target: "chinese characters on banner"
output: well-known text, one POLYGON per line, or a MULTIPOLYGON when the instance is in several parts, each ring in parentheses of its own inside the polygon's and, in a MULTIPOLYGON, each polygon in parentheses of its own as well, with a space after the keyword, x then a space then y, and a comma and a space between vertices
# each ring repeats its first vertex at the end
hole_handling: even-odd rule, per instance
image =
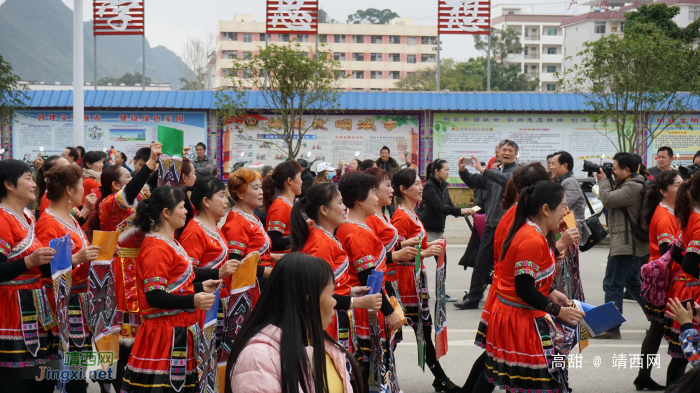
POLYGON ((93 35, 144 35, 145 23, 144 0, 137 1, 125 0, 97 0, 93 2, 93 35))
POLYGON ((481 34, 488 35, 490 30, 490 0, 438 0, 438 34, 481 34))
POLYGON ((266 29, 266 34, 279 33, 317 34, 318 28, 318 0, 267 0, 266 29))

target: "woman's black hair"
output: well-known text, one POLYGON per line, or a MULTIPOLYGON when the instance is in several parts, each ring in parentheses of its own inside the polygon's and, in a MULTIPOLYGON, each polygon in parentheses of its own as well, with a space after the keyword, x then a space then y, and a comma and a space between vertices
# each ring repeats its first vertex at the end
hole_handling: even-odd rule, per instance
POLYGON ((683 393, 700 392, 700 367, 696 366, 693 367, 680 378, 679 378, 677 382, 669 387, 666 391, 673 393, 683 393))
POLYGON ((105 159, 105 155, 103 152, 99 151, 88 151, 83 158, 82 164, 84 168, 88 168, 88 164, 92 165, 93 164, 97 162, 101 161, 105 159))
POLYGON ((355 207, 356 202, 362 202, 367 199, 372 188, 376 188, 375 184, 376 180, 374 176, 358 171, 352 171, 342 176, 338 184, 338 188, 343 198, 344 204, 351 209, 355 207))
POLYGON ((689 179, 682 183, 678 190, 674 207, 674 212, 676 217, 680 224, 682 230, 685 230, 689 222, 691 213, 694 207, 700 206, 700 176, 696 174, 689 179))
POLYGON ((398 203, 401 203, 403 199, 403 195, 400 187, 403 186, 406 190, 415 184, 416 180, 417 173, 414 169, 406 168, 401 170, 394 175, 392 179, 392 187, 394 190, 394 197, 397 199, 398 203))
POLYGON ((296 175, 302 172, 302 168, 296 160, 290 160, 278 164, 274 169, 272 174, 264 178, 262 183, 263 193, 263 207, 267 212, 274 201, 279 193, 284 190, 284 186, 288 179, 294 179, 296 175))
POLYGON ((522 166, 513 172, 513 176, 509 180, 506 185, 503 198, 501 202, 501 206, 504 210, 508 210, 515 203, 521 190, 530 185, 533 185, 539 181, 550 180, 550 174, 539 161, 522 166))
POLYGON ((103 200, 114 193, 112 186, 112 182, 118 182, 120 175, 120 168, 125 171, 127 171, 122 166, 112 165, 102 170, 100 177, 100 185, 99 189, 101 195, 94 205, 93 210, 88 217, 85 230, 89 240, 91 240, 94 232, 94 230, 100 230, 101 226, 99 215, 99 207, 103 200))
POLYGON ((433 162, 428 164, 426 171, 427 176, 426 180, 429 179, 434 176, 434 171, 440 171, 447 162, 446 160, 437 158, 433 162))
POLYGON ((58 155, 48 156, 44 162, 37 172, 36 181, 37 187, 35 193, 36 197, 36 201, 40 203, 43 196, 46 190, 45 174, 52 168, 56 165, 56 161, 62 157, 58 155))
POLYGON ((186 194, 191 191, 190 198, 191 203, 198 211, 201 210, 202 201, 205 197, 209 199, 213 198, 214 194, 223 191, 225 192, 226 187, 222 180, 216 177, 208 175, 197 179, 196 178, 194 185, 190 187, 185 187, 183 190, 186 194))
POLYGON ((160 224, 161 216, 162 211, 167 208, 171 212, 175 210, 178 204, 185 201, 185 195, 183 191, 178 188, 174 188, 167 186, 158 186, 152 193, 149 199, 144 199, 139 202, 136 209, 136 213, 134 219, 134 225, 144 233, 148 233, 160 224))
POLYGON ((358 170, 362 171, 373 167, 377 164, 376 163, 375 161, 370 159, 366 159, 366 160, 361 161, 358 166, 358 170))
MULTIPOLYGON (((545 180, 526 187, 525 189, 521 191, 513 223, 502 246, 502 255, 505 256, 513 239, 518 231, 526 222, 529 217, 533 217, 537 215, 545 204, 553 211, 557 208, 566 194, 562 185, 556 182, 545 180)), ((555 234, 550 230, 546 237, 550 248, 555 247, 555 234)))
POLYGON ((280 363, 281 367, 280 384, 282 393, 310 392, 312 390, 318 393, 328 392, 324 339, 332 342, 339 350, 343 351, 351 363, 355 377, 355 391, 363 391, 361 372, 350 354, 324 331, 320 311, 320 302, 321 294, 328 285, 333 285, 334 279, 333 272, 329 264, 322 259, 299 253, 292 253, 283 257, 275 266, 259 299, 233 343, 226 368, 225 381, 225 393, 232 393, 231 376, 240 355, 251 339, 268 326, 273 325, 281 330, 280 345, 280 363), (307 345, 313 346, 312 364, 308 364, 307 345))
POLYGON ((0 160, 0 203, 7 194, 7 189, 5 183, 6 181, 16 187, 19 179, 27 173, 31 174, 31 170, 28 164, 22 161, 13 159, 0 160))
POLYGON ((644 198, 642 218, 646 228, 649 228, 654 214, 659 204, 663 199, 662 190, 666 191, 669 186, 674 184, 676 178, 680 173, 676 170, 672 169, 670 170, 662 171, 658 177, 656 177, 652 186, 647 192, 645 198, 644 198))
POLYGON ((309 236, 309 228, 303 214, 305 213, 307 217, 318 223, 319 210, 323 206, 330 208, 333 201, 339 193, 338 188, 331 182, 314 184, 307 190, 305 196, 298 200, 294 205, 291 212, 290 225, 291 251, 296 252, 303 248, 309 236))

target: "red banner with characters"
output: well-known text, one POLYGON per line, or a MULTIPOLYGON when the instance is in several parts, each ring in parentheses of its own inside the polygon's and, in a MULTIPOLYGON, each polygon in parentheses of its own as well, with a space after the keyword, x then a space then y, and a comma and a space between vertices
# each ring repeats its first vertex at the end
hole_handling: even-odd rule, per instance
POLYGON ((93 3, 93 35, 144 35, 145 27, 145 13, 144 0, 137 1, 125 0, 95 0, 93 3))
POLYGON ((488 35, 490 30, 490 14, 491 0, 438 0, 438 34, 481 34, 488 35))
POLYGON ((310 34, 315 35, 318 31, 318 0, 267 0, 266 25, 266 34, 277 34, 281 33, 286 34, 290 33, 301 34, 310 34))

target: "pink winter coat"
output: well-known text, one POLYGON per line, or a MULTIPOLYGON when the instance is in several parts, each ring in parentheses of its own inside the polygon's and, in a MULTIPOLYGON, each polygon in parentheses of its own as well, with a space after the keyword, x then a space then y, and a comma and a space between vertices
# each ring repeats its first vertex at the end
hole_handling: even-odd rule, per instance
MULTIPOLYGON (((240 354, 231 375, 231 388, 234 393, 270 393, 281 392, 280 338, 282 330, 273 325, 269 325, 252 338, 240 354)), ((352 392, 350 377, 345 367, 346 361, 345 354, 330 342, 324 340, 325 350, 335 365, 344 387, 344 392, 348 393, 352 392)), ((309 363, 311 363, 313 350, 311 346, 306 347, 309 363)), ((310 391, 313 392, 313 384, 310 391)))

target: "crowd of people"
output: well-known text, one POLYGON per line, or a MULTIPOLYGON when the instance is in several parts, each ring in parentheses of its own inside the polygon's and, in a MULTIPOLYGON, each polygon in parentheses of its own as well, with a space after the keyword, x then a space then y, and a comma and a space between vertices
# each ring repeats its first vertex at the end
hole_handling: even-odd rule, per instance
MULTIPOLYGON (((33 368, 74 353, 91 352, 96 336, 91 329, 90 278, 99 247, 91 244, 95 231, 117 232, 120 240, 111 265, 119 340, 116 375, 100 384, 101 391, 136 392, 336 392, 402 391, 393 351, 411 326, 438 392, 489 392, 498 387, 515 392, 570 392, 567 365, 551 360, 565 351, 550 335, 557 323, 578 324, 586 314, 571 301, 585 300, 579 267, 579 246, 592 234, 585 217, 587 199, 573 173, 574 158, 564 150, 549 155, 546 168, 540 162, 518 165, 518 144, 504 139, 487 167, 474 156, 458 161, 459 177, 471 188, 482 191, 485 227, 477 253, 470 287, 457 309, 478 309, 489 285, 474 344, 485 350, 471 368, 465 383, 459 387, 447 376, 438 359, 427 290, 430 279, 423 259, 445 257, 445 216, 473 216, 478 209, 454 207, 448 192, 449 164, 439 158, 428 165, 425 184, 414 168, 402 168, 383 147, 379 159, 318 165, 315 180, 305 159, 291 160, 258 171, 243 167, 231 172, 226 183, 217 177, 204 143, 196 147, 197 159, 183 158, 175 187, 163 185, 157 171, 163 149, 159 142, 135 152, 133 172, 119 151, 113 165, 105 166, 105 153, 66 148, 63 154, 35 162, 36 170, 19 160, 0 160, 0 301, 6 306, 0 317, 0 376, 5 390, 16 392, 53 392, 57 380, 28 378, 16 370, 33 368), (70 236, 72 257, 67 347, 61 347, 55 312, 57 291, 51 278, 52 239, 70 236), (213 361, 218 378, 202 372, 204 315, 217 301, 219 295, 213 361), (254 283, 243 288, 232 287, 240 267, 255 252, 259 257, 254 283), (575 227, 566 226, 564 216, 574 214, 575 227)), ((671 165, 673 150, 661 147, 659 165, 646 172, 639 157, 628 153, 615 154, 610 172, 597 172, 598 194, 607 210, 611 244, 603 286, 606 301, 613 301, 621 312, 624 288, 644 309, 651 324, 641 347, 645 357, 656 354, 664 336, 669 343, 670 360, 665 384, 674 392, 697 391, 700 367, 684 375, 687 364, 700 365, 700 336, 695 313, 700 306, 700 175, 683 179, 671 165), (666 268, 671 284, 655 283, 667 305, 651 305, 641 294, 641 266, 650 261, 666 268)), ((650 363, 645 360, 634 383, 637 389, 664 390, 651 377, 650 363)), ((64 385, 68 393, 87 392, 85 379, 72 379, 64 385)), ((619 325, 595 338, 620 339, 619 325)))

